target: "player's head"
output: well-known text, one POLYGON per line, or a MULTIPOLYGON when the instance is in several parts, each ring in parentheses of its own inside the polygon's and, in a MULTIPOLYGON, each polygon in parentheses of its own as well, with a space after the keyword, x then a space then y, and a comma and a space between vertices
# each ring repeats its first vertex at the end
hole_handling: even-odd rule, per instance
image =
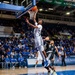
POLYGON ((52 39, 50 42, 51 45, 54 45, 54 41, 52 39))
POLYGON ((38 22, 38 24, 41 24, 42 26, 43 20, 39 19, 38 22))

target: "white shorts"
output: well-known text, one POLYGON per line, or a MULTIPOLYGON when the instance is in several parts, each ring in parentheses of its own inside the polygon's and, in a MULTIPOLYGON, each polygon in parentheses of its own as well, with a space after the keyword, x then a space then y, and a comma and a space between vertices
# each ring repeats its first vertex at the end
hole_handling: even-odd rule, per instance
POLYGON ((43 40, 41 36, 36 36, 38 37, 35 37, 34 41, 35 39, 35 48, 40 47, 38 46, 43 46, 43 40))

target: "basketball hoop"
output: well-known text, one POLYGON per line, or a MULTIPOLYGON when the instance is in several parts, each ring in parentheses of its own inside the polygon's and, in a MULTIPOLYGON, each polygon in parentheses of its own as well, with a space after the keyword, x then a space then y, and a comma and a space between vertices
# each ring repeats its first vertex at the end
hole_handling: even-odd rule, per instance
POLYGON ((33 8, 30 10, 28 12, 30 16, 30 19, 33 20, 35 12, 37 14, 36 10, 37 12, 37 8, 35 8, 37 7, 33 8))

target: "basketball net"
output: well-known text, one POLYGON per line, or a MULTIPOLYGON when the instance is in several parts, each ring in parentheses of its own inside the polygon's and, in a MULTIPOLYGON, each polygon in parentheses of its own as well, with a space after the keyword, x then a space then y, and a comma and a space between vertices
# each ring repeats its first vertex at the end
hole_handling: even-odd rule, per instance
POLYGON ((32 10, 28 11, 29 15, 30 15, 30 19, 33 20, 34 18, 34 14, 36 13, 37 15, 36 11, 30 11, 32 10))

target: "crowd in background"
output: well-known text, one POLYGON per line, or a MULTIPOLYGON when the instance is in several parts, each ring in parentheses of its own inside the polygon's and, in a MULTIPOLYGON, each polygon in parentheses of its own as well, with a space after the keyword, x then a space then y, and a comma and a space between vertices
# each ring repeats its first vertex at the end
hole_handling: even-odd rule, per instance
MULTIPOLYGON (((37 51, 34 47, 34 42, 33 29, 27 26, 27 24, 23 22, 22 21, 19 25, 18 22, 15 26, 13 23, 14 32, 20 33, 20 37, 18 39, 17 35, 16 38, 13 34, 13 37, 5 38, 0 38, 1 39, 0 42, 0 62, 4 62, 6 63, 5 66, 7 68, 9 68, 9 64, 11 68, 15 66, 24 67, 26 67, 27 64, 26 61, 27 58, 36 58, 36 55, 37 51)), ((74 55, 75 53, 75 36, 74 38, 75 32, 74 34, 75 30, 74 29, 75 27, 71 27, 64 25, 60 26, 62 25, 58 24, 60 25, 56 24, 44 24, 42 34, 43 38, 47 36, 50 36, 50 39, 53 39, 55 41, 55 45, 56 45, 59 51, 60 51, 61 47, 64 47, 64 49, 66 52, 67 56, 74 55), (55 35, 59 35, 59 33, 60 31, 64 32, 68 32, 72 35, 71 36, 70 38, 61 38, 53 36, 55 35), (53 37, 55 38, 52 38, 53 37)), ((0 66, 3 67, 2 64, 5 65, 2 63, 0 63, 0 66)), ((5 22, 3 24, 1 23, 2 26, 5 22)))
MULTIPOLYGON (((0 43, 0 62, 11 62, 11 64, 15 62, 17 62, 15 63, 20 62, 17 64, 20 64, 17 66, 21 67, 21 66, 25 67, 26 65, 27 64, 23 65, 23 63, 27 63, 25 62, 27 58, 35 58, 36 56, 36 50, 34 50, 34 39, 32 34, 34 34, 30 31, 26 31, 28 32, 26 34, 22 32, 21 33, 20 37, 18 39, 16 35, 16 37, 14 36, 10 38, 1 38, 0 43)), ((13 64, 11 67, 12 67, 15 65, 13 64)))
POLYGON ((60 47, 64 47, 64 51, 65 50, 67 55, 75 54, 75 27, 74 26, 70 26, 63 24, 47 24, 45 25, 44 26, 44 27, 50 35, 55 42, 55 45, 59 48, 60 47), (63 35, 61 34, 60 33, 60 32, 64 34, 63 35), (47 26, 49 27, 46 27, 47 26), (66 33, 66 34, 65 35, 65 33, 66 33), (69 35, 68 36, 68 34, 69 34, 69 35), (61 36, 62 36, 62 37, 61 38, 61 36))

